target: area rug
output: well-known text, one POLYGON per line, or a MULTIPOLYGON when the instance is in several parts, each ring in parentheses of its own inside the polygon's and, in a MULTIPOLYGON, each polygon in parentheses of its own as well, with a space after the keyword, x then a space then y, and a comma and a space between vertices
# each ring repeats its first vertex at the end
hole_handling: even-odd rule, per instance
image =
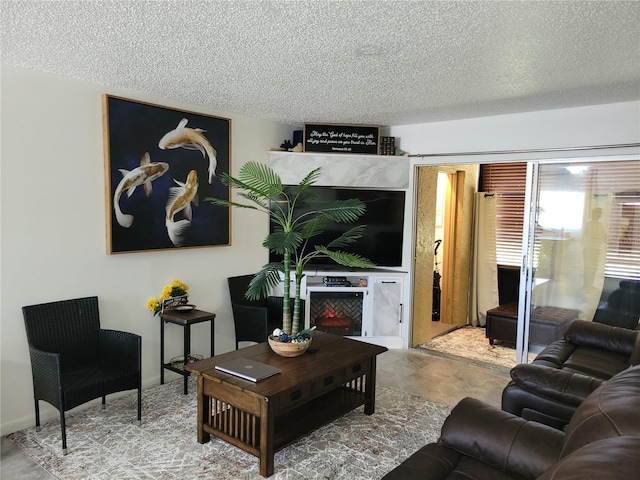
MULTIPOLYGON (((31 428, 9 434, 9 438, 32 459, 57 478, 66 480, 107 479, 260 479, 258 459, 218 439, 202 445, 196 442, 196 408, 195 383, 191 382, 189 395, 184 395, 182 380, 143 390, 143 423, 140 427, 135 420, 136 394, 132 393, 107 402, 107 409, 103 411, 98 405, 67 415, 68 455, 62 456, 59 421, 45 423, 39 433, 31 428)), ((436 440, 450 407, 432 402, 392 389, 379 386, 376 391, 376 412, 370 416, 365 415, 361 407, 314 432, 276 453, 274 479, 379 479, 422 446, 436 440)))
MULTIPOLYGON (((504 342, 491 345, 485 335, 486 330, 480 327, 466 326, 441 336, 435 337, 431 341, 418 345, 418 348, 439 353, 456 358, 509 369, 513 368, 516 364, 516 351, 514 343, 504 342)), ((535 358, 535 353, 529 353, 529 362, 535 358)))

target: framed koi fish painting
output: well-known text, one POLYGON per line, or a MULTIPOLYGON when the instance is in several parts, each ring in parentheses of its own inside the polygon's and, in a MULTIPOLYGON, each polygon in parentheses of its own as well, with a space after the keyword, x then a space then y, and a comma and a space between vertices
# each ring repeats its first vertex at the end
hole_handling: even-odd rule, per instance
POLYGON ((103 101, 107 219, 107 250, 109 254, 180 248, 230 245, 230 209, 202 201, 206 196, 229 200, 229 188, 219 181, 220 172, 231 173, 231 120, 105 95, 103 101))

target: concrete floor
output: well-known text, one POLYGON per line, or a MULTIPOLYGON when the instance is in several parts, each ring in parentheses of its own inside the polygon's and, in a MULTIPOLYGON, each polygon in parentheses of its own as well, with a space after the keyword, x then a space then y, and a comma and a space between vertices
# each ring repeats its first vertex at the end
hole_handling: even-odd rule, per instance
MULTIPOLYGON (((501 401, 501 392, 511 378, 505 369, 484 367, 458 360, 450 359, 441 355, 437 356, 425 351, 411 350, 390 350, 378 357, 377 380, 378 384, 406 391, 429 400, 453 406, 461 399, 468 396, 475 397, 499 408, 501 401)), ((57 479, 45 471, 24 454, 7 437, 1 437, 0 476, 2 480, 24 479, 35 480, 53 480, 57 479)))

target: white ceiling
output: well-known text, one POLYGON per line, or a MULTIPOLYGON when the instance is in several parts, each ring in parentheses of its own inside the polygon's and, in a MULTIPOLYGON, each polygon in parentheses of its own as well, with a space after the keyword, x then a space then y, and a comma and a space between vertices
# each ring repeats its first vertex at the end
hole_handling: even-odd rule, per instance
POLYGON ((11 1, 1 1, 2 63, 102 83, 106 93, 116 87, 219 110, 297 125, 308 122, 362 123, 396 125, 636 100, 640 100, 640 3, 636 1, 355 1, 351 0, 257 1, 11 1))

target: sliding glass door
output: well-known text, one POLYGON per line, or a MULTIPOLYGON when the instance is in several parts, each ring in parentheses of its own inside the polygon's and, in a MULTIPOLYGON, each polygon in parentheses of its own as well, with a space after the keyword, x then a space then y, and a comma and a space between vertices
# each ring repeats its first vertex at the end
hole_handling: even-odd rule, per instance
POLYGON ((563 332, 574 319, 600 322, 627 328, 636 328, 640 312, 640 160, 637 156, 632 158, 610 157, 528 162, 527 185, 525 224, 523 239, 523 267, 521 273, 517 355, 519 362, 526 362, 545 346, 562 337, 563 332))

